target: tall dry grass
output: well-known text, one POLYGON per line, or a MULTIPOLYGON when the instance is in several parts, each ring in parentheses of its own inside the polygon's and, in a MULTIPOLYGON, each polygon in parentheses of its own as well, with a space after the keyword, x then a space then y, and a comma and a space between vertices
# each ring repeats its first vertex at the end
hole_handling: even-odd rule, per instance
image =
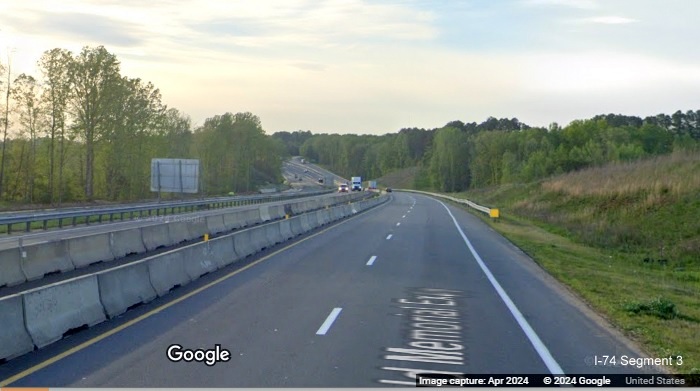
POLYGON ((671 154, 633 162, 610 164, 605 166, 586 169, 561 175, 543 182, 541 187, 545 190, 560 193, 576 197, 587 196, 628 196, 643 193, 647 194, 648 202, 653 204, 658 201, 658 196, 679 196, 690 193, 696 193, 700 196, 700 152, 677 151, 671 154))

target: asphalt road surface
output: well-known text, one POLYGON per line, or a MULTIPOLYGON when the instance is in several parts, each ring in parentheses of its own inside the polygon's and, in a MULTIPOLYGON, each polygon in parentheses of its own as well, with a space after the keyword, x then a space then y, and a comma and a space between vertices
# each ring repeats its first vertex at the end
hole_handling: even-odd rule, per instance
POLYGON ((240 270, 228 269, 202 279, 163 298, 38 351, 0 365, 0 386, 105 387, 343 387, 414 386, 411 372, 503 373, 646 373, 654 368, 614 367, 594 363, 595 356, 643 357, 635 348, 545 274, 529 258, 471 214, 422 195, 394 193, 390 202, 286 246, 274 249, 240 270), (173 344, 185 349, 225 349, 231 356, 211 366, 201 362, 171 362, 166 353, 173 344))
POLYGON ((346 183, 350 181, 311 163, 301 163, 301 157, 296 156, 283 163, 283 175, 288 182, 295 187, 304 187, 316 188, 326 186, 333 187, 341 183, 346 183), (323 178, 325 183, 319 183, 318 179, 323 178))

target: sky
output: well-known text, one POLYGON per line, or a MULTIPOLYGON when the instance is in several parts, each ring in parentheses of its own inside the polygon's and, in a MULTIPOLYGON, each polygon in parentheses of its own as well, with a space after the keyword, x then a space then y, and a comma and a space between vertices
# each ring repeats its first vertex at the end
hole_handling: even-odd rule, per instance
POLYGON ((250 112, 260 117, 265 132, 309 130, 315 133, 386 134, 407 127, 436 128, 454 120, 480 123, 490 116, 514 118, 532 126, 565 125, 571 121, 609 113, 643 116, 700 109, 700 23, 700 0, 396 0, 392 1, 368 0, 308 1, 304 0, 58 0, 0 0, 0 62, 6 66, 9 58, 13 75, 25 72, 39 77, 36 63, 44 51, 59 47, 78 53, 82 47, 103 45, 120 60, 122 75, 151 82, 162 92, 162 102, 190 116, 196 126, 207 118, 227 112, 250 112))

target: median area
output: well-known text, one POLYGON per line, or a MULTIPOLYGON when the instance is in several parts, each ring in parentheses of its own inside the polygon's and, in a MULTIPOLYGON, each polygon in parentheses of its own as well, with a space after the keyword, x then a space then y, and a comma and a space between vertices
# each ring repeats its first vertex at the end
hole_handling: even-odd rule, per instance
POLYGON ((136 305, 149 302, 216 270, 228 267, 260 252, 334 222, 351 216, 386 202, 389 197, 371 193, 327 196, 278 204, 223 210, 219 213, 186 220, 161 222, 124 231, 114 231, 21 247, 6 249, 0 252, 0 285, 14 285, 13 293, 7 286, 0 291, 0 360, 7 360, 51 344, 73 330, 97 324, 120 315, 136 305), (136 260, 95 271, 90 271, 90 265, 100 262, 108 263, 132 253, 143 255, 136 260), (67 272, 76 269, 85 270, 80 275, 45 284, 41 283, 45 274, 67 272), (40 285, 27 290, 21 288, 33 280, 38 280, 40 285), (152 252, 162 247, 156 255, 152 252))

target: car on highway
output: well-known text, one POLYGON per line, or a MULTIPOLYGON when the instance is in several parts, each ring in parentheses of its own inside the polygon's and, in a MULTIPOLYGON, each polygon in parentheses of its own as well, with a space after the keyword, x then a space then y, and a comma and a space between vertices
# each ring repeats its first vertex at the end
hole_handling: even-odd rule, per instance
POLYGON ((324 180, 321 176, 318 180, 319 183, 324 183, 324 180))
POLYGON ((392 189, 390 188, 386 188, 386 190, 384 191, 388 192, 392 192, 392 189))
POLYGON ((348 192, 349 190, 349 186, 346 184, 340 184, 338 188, 338 192, 348 192))

